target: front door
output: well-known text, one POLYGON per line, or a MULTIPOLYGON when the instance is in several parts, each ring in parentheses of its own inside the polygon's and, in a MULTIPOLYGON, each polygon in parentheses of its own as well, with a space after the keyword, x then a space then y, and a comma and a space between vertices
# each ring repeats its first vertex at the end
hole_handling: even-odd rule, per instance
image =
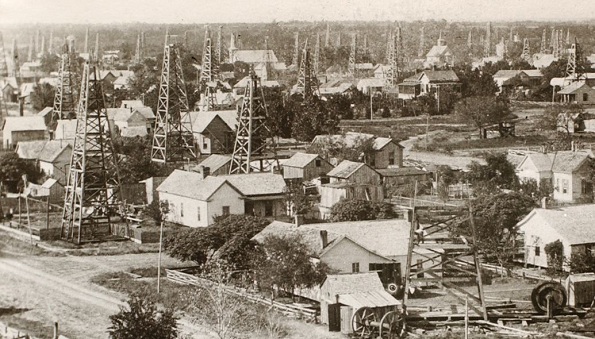
POLYGON ((338 304, 329 304, 328 307, 329 330, 329 331, 333 332, 337 332, 341 331, 341 320, 340 307, 341 305, 337 303, 338 304))

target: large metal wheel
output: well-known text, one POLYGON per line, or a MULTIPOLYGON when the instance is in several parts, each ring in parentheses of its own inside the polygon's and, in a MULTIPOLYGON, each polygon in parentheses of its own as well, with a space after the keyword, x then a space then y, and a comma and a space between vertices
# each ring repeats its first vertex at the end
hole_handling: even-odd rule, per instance
POLYGON ((531 299, 534 309, 538 312, 544 314, 548 312, 548 298, 549 300, 550 306, 553 312, 558 310, 563 309, 566 304, 567 300, 567 295, 564 287, 560 283, 554 282, 546 282, 541 284, 534 288, 531 295, 531 299))
POLYGON ((379 336, 384 339, 394 339, 401 338, 405 331, 405 320, 402 313, 397 310, 387 312, 382 318, 380 322, 379 331, 379 336))
POLYGON ((370 307, 364 307, 359 309, 353 314, 352 319, 352 328, 355 334, 360 338, 372 338, 373 332, 377 330, 377 328, 371 324, 374 322, 377 324, 377 316, 375 312, 370 307))

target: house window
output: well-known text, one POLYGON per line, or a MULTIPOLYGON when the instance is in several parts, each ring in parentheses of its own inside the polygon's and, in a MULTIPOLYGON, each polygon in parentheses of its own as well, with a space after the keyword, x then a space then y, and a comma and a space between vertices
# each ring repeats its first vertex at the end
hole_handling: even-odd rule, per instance
POLYGON ((389 165, 395 165, 395 155, 392 151, 389 155, 389 165))
POLYGON ((180 206, 180 216, 183 217, 184 217, 184 212, 183 203, 181 203, 180 206))
POLYGON ((583 101, 588 101, 588 93, 583 93, 583 101))
POLYGON ((269 200, 264 202, 265 206, 265 216, 268 217, 273 216, 273 202, 269 200))
POLYGON ((208 142, 206 138, 203 139, 202 147, 204 150, 208 149, 208 142))
POLYGON ((201 219, 201 210, 199 205, 197 208, 197 220, 200 221, 201 219))
POLYGON ((223 206, 222 209, 222 214, 225 216, 230 214, 230 207, 228 206, 223 206))
POLYGON ((535 246, 535 256, 540 256, 540 246, 535 246))
POLYGON ((352 263, 352 273, 357 273, 361 272, 359 270, 359 262, 355 262, 357 263, 352 263))
POLYGON ((569 183, 567 179, 563 179, 562 182, 563 188, 562 186, 562 191, 563 193, 567 193, 568 191, 568 185, 569 183))
POLYGON ((372 157, 371 155, 370 165, 371 167, 375 167, 375 155, 373 155, 372 157))
POLYGON ((321 159, 316 159, 315 162, 315 166, 317 167, 321 167, 321 159))

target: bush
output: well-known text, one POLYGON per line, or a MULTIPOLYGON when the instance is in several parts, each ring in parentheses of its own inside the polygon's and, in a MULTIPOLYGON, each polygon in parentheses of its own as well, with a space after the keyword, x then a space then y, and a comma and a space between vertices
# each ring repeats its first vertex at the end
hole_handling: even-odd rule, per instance
POLYGON ((157 311, 155 304, 140 297, 134 296, 128 301, 129 306, 129 310, 122 307, 119 313, 109 317, 112 324, 108 332, 111 339, 136 339, 140 338, 147 339, 173 339, 177 338, 177 319, 173 314, 173 310, 169 309, 161 311, 157 311))
POLYGON ((383 202, 375 202, 364 200, 343 199, 333 206, 331 212, 331 221, 335 222, 344 221, 375 220, 373 219, 385 219, 394 218, 395 214, 391 204, 383 202))

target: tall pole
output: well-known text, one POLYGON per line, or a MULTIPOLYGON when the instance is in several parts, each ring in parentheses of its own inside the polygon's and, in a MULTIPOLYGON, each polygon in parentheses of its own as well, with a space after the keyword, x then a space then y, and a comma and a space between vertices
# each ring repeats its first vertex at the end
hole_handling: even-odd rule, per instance
POLYGON ((373 101, 372 94, 372 90, 370 87, 370 120, 373 120, 373 101))
POLYGON ((161 267, 161 258, 162 248, 163 232, 163 228, 164 220, 163 209, 162 212, 161 218, 162 218, 160 225, 160 230, 159 249, 158 262, 157 283, 157 292, 159 295, 160 291, 160 287, 161 267))

